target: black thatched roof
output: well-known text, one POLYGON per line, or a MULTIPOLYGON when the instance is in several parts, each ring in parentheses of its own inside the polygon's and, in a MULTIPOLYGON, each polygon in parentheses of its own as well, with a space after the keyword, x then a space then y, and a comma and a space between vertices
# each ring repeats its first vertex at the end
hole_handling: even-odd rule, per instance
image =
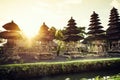
POLYGON ((77 29, 67 29, 64 33, 65 35, 74 34, 79 34, 81 32, 77 29))
POLYGON ((88 34, 96 34, 97 33, 98 34, 106 32, 103 30, 95 29, 97 30, 92 30, 87 33, 88 34))
POLYGON ((72 16, 71 18, 68 22, 67 26, 70 26, 66 28, 74 28, 72 27, 77 28, 75 21, 72 16))
POLYGON ((3 28, 7 30, 11 30, 20 31, 20 29, 17 24, 12 21, 11 22, 4 25, 3 24, 3 28))
POLYGON ((108 26, 109 26, 106 31, 107 37, 108 35, 108 40, 112 40, 110 41, 115 40, 120 40, 120 19, 117 9, 113 7, 111 10, 110 15, 110 17, 109 20, 110 18, 109 22, 108 26))
POLYGON ((52 41, 54 39, 53 35, 50 34, 49 28, 44 22, 43 24, 40 28, 38 35, 36 37, 37 40, 40 41, 52 41))
POLYGON ((83 37, 79 35, 81 33, 79 29, 76 25, 75 21, 71 16, 71 18, 68 22, 68 27, 65 28, 64 32, 63 36, 64 34, 64 39, 62 40, 68 42, 71 41, 77 41, 83 39, 83 37))
POLYGON ((101 28, 103 28, 103 26, 98 26, 94 27, 96 26, 92 26, 87 29, 89 30, 101 28))
POLYGON ((104 34, 99 35, 95 36, 95 39, 98 40, 106 40, 107 38, 108 37, 104 34))
POLYGON ((42 26, 41 26, 39 31, 41 32, 44 31, 48 31, 49 27, 45 24, 45 21, 42 26))
POLYGON ((16 31, 2 31, 4 32, 0 32, 0 37, 6 39, 22 39, 22 37, 20 33, 16 31))
POLYGON ((84 39, 87 41, 88 41, 101 40, 106 40, 107 38, 108 37, 104 34, 99 34, 101 35, 89 36, 84 39))
POLYGON ((100 37, 100 40, 102 36, 98 36, 96 35, 100 35, 105 33, 105 31, 101 29, 104 27, 99 24, 102 24, 98 21, 100 21, 99 17, 97 13, 95 13, 95 10, 91 16, 90 21, 90 25, 88 26, 91 26, 87 29, 89 30, 87 33, 87 34, 92 36, 86 37, 91 40, 91 39, 95 40, 93 39, 99 39, 100 37))

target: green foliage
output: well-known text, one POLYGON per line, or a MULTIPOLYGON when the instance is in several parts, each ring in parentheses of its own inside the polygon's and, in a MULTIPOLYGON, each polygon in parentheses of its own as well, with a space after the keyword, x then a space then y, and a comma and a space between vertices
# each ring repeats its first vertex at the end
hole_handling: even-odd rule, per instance
POLYGON ((83 79, 79 79, 82 80, 88 80, 85 78, 81 78, 83 79))
MULTIPOLYGON (((70 61, 62 62, 48 62, 32 63, 28 63, 18 64, 14 64, 0 65, 0 78, 8 78, 8 77, 10 78, 14 76, 15 74, 16 76, 16 78, 28 77, 32 77, 50 75, 58 74, 69 73, 81 72, 86 71, 94 71, 111 69, 115 69, 119 68, 120 64, 120 58, 111 58, 107 59, 97 59, 81 60, 70 61)), ((95 78, 99 80, 99 77, 97 77, 95 78)))
POLYGON ((55 27, 51 27, 49 30, 50 34, 55 38, 56 28, 55 27))
POLYGON ((73 59, 70 57, 69 57, 65 60, 70 61, 73 59))
POLYGON ((99 80, 100 78, 100 76, 96 76, 95 79, 95 80, 99 80))
MULTIPOLYGON (((89 79, 85 78, 81 78, 80 80, 120 80, 120 74, 116 74, 118 75, 106 76, 102 76, 104 77, 97 76, 93 78, 89 79)), ((71 80, 70 77, 69 79, 71 80)), ((67 79, 67 78, 66 77, 66 79, 67 79)))
POLYGON ((55 34, 56 30, 56 28, 54 27, 52 27, 48 30, 52 33, 55 34))
POLYGON ((59 40, 63 40, 63 36, 64 38, 62 30, 57 30, 55 34, 55 39, 59 40))
POLYGON ((84 36, 88 34, 85 32, 85 28, 87 27, 78 27, 78 29, 80 32, 80 34, 79 35, 83 37, 86 37, 84 36))

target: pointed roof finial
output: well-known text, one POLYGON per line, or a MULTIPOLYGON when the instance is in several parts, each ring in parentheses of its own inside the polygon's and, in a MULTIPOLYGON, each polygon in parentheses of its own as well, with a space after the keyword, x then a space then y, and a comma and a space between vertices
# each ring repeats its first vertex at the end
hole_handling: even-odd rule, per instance
POLYGON ((117 10, 114 6, 112 9, 113 10, 117 10))
POLYGON ((43 27, 48 29, 49 28, 45 23, 44 21, 41 27, 42 29, 43 27))
POLYGON ((45 25, 45 22, 43 22, 43 25, 45 25))
POLYGON ((113 5, 113 10, 115 8, 113 5))
POLYGON ((95 14, 95 11, 92 12, 95 14))
POLYGON ((75 21, 72 16, 71 19, 67 22, 71 22, 75 21))
POLYGON ((13 19, 11 22, 12 23, 14 23, 13 19))
POLYGON ((94 10, 93 13, 91 16, 98 16, 98 15, 94 10))

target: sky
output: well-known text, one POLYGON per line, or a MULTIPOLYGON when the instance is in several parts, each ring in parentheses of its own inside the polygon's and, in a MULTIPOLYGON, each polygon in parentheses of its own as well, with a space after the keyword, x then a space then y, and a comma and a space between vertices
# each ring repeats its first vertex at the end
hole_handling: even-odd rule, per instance
POLYGON ((119 13, 120 13, 120 0, 0 0, 0 30, 3 30, 2 26, 7 23, 11 22, 13 20, 20 28, 25 34, 29 36, 33 36, 38 33, 40 26, 45 22, 48 27, 52 27, 53 26, 58 29, 62 29, 67 26, 68 22, 68 21, 72 16, 74 20, 75 18, 78 27, 82 26, 86 27, 86 29, 90 26, 88 26, 90 23, 90 17, 94 10, 98 15, 99 13, 99 17, 101 24, 104 28, 105 29, 109 27, 107 25, 109 20, 110 10, 111 10, 113 6, 117 8, 119 13))

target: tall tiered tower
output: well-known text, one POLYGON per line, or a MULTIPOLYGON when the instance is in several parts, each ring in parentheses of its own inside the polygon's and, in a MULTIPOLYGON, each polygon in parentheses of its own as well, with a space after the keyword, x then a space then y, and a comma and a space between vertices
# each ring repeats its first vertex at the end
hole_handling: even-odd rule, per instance
POLYGON ((108 38, 109 51, 116 52, 120 52, 120 19, 117 9, 113 7, 111 10, 110 15, 109 22, 108 26, 109 26, 107 30, 106 31, 108 38))
POLYGON ((72 54, 72 52, 74 56, 75 54, 80 52, 78 49, 78 44, 80 44, 80 40, 84 38, 79 34, 81 33, 79 29, 76 25, 75 20, 71 17, 70 21, 69 19, 67 26, 69 27, 66 27, 63 34, 64 38, 63 40, 66 44, 66 48, 65 46, 66 49, 64 50, 68 51, 65 53, 69 53, 72 54))
POLYGON ((100 21, 100 20, 97 13, 95 13, 95 10, 91 16, 90 23, 89 27, 90 26, 88 29, 89 30, 88 35, 93 37, 93 40, 98 39, 102 39, 103 36, 104 38, 104 32, 106 31, 102 30, 103 26, 99 25, 101 24, 100 21))
POLYGON ((79 31, 77 26, 76 25, 75 20, 71 17, 72 18, 68 21, 68 25, 66 26, 69 26, 65 28, 65 34, 64 32, 65 39, 64 40, 65 42, 74 41, 78 41, 84 38, 79 35, 80 31, 79 31))
POLYGON ((97 13, 95 13, 95 10, 91 16, 90 21, 90 25, 88 26, 91 26, 87 29, 89 30, 87 34, 88 34, 88 37, 87 38, 90 44, 90 49, 91 47, 90 52, 103 52, 104 50, 103 51, 104 44, 103 46, 105 37, 105 32, 102 28, 104 27, 99 24, 101 24, 100 21, 99 17, 97 13))

